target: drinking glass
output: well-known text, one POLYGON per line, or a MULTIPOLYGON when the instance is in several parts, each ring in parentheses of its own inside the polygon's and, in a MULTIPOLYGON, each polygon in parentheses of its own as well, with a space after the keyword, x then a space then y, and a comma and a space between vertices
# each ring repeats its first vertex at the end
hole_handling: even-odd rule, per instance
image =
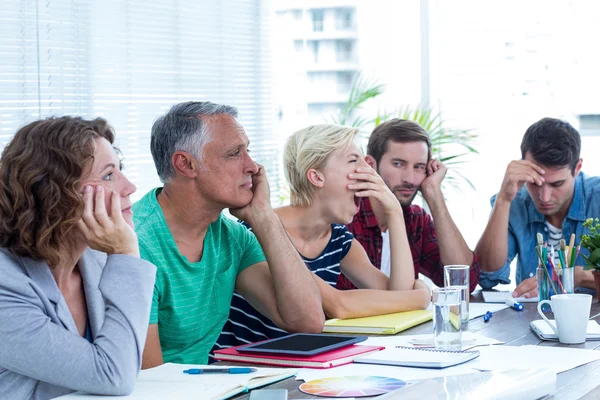
POLYGON ((462 339, 461 335, 462 323, 461 313, 462 291, 461 287, 444 287, 442 288, 434 288, 432 292, 434 336, 434 344, 436 349, 448 351, 460 351, 462 348, 462 339))
POLYGON ((465 324, 469 321, 469 299, 470 295, 469 290, 469 284, 470 266, 466 265, 446 265, 444 268, 444 286, 449 287, 457 287, 461 289, 462 293, 461 305, 462 311, 462 323, 465 324))

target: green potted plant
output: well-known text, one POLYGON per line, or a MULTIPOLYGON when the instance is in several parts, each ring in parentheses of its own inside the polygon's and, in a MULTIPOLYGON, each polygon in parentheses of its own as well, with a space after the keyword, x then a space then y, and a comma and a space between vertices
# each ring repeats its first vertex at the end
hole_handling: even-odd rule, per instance
POLYGON ((391 118, 398 118, 410 120, 418 123, 429 133, 432 144, 432 154, 449 168, 446 177, 442 183, 443 187, 449 186, 458 192, 462 192, 462 183, 466 183, 471 189, 475 189, 471 181, 460 172, 460 167, 468 161, 471 154, 477 154, 474 144, 477 138, 477 134, 471 130, 465 129, 455 129, 447 127, 440 113, 428 107, 419 106, 413 107, 405 106, 390 112, 379 113, 374 117, 367 115, 363 112, 363 106, 385 92, 385 86, 374 80, 368 79, 359 73, 354 78, 348 98, 345 104, 339 109, 337 113, 329 118, 329 122, 340 125, 344 125, 358 128, 361 132, 361 136, 365 142, 375 127, 391 118))
POLYGON ((588 251, 590 255, 581 254, 587 264, 584 268, 586 270, 592 270, 595 282, 597 297, 600 302, 600 223, 598 218, 588 218, 583 225, 589 232, 581 235, 580 242, 580 246, 588 251))

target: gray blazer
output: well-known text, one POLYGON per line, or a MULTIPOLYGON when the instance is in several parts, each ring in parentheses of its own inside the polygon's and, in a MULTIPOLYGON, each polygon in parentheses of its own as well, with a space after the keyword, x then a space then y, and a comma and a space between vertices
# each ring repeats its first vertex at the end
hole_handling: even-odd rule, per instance
POLYGON ((110 255, 87 249, 79 263, 82 275, 93 342, 89 342, 78 334, 72 315, 47 265, 29 258, 15 256, 0 247, 0 399, 48 399, 78 390, 96 394, 123 395, 131 392, 139 371, 147 332, 156 268, 149 262, 127 255, 110 255))

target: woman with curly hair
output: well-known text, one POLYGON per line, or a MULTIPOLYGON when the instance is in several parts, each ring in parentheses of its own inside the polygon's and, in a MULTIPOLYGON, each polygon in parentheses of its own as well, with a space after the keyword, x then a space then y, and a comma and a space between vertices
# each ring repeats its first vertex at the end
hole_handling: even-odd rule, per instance
POLYGON ((131 392, 140 368, 146 334, 155 275, 155 266, 139 258, 138 242, 133 227, 130 196, 136 188, 122 173, 118 153, 113 147, 114 133, 105 120, 99 118, 90 121, 72 116, 35 121, 20 129, 3 151, 0 161, 0 398, 21 399, 48 399, 78 390, 96 394, 121 395, 131 392))

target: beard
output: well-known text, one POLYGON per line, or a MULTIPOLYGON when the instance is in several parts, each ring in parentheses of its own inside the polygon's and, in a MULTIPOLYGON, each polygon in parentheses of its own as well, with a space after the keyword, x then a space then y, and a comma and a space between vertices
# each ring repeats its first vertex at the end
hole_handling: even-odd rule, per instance
MULTIPOLYGON (((392 186, 388 180, 383 179, 385 183, 395 196, 403 207, 407 207, 411 205, 414 199, 418 193, 419 187, 414 185, 407 184, 392 186), (399 190, 414 190, 414 192, 409 198, 400 194, 399 190)), ((375 171, 381 176, 378 167, 375 171)))
POLYGON ((420 189, 416 186, 408 185, 398 185, 393 188, 392 191, 400 203, 402 207, 407 207, 411 205, 414 199, 418 193, 418 189, 420 189), (408 198, 404 196, 399 193, 400 190, 414 190, 414 193, 408 198))
POLYGON ((402 207, 406 207, 410 206, 418 193, 419 188, 418 186, 405 184, 403 185, 390 186, 389 182, 383 180, 398 200, 402 207), (414 193, 409 197, 400 193, 401 190, 414 190, 414 193))

